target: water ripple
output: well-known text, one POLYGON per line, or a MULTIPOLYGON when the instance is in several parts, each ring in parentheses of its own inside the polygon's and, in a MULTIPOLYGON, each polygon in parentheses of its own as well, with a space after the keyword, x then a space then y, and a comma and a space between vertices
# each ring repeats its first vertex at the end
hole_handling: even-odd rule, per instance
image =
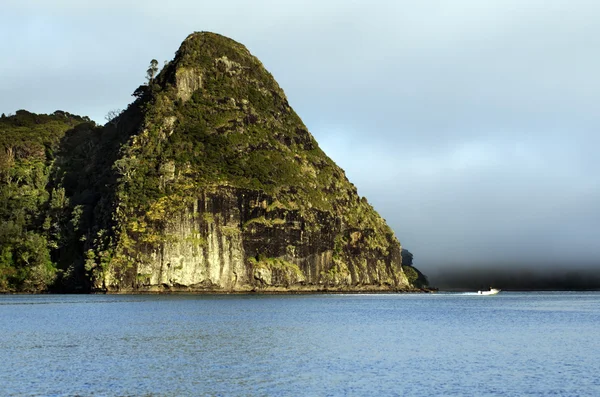
POLYGON ((453 294, 421 295, 209 296, 0 296, 0 382, 3 394, 13 396, 281 396, 466 395, 495 396, 600 395, 600 358, 591 352, 600 351, 596 334, 600 321, 600 294, 501 294, 492 299, 453 294))

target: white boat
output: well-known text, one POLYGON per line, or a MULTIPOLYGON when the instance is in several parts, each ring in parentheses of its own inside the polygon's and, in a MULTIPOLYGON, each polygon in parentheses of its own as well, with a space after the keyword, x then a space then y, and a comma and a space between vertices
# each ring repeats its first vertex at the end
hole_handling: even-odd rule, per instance
POLYGON ((502 290, 494 288, 490 288, 490 290, 486 291, 481 291, 481 290, 477 292, 479 295, 493 295, 497 294, 502 290))

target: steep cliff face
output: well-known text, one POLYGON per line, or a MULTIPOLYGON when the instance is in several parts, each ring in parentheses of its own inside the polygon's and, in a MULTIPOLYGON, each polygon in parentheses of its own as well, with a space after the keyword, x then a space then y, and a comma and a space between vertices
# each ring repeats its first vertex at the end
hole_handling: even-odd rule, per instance
POLYGON ((260 191, 218 186, 196 193, 186 201, 190 205, 180 208, 181 203, 170 202, 165 207, 166 219, 159 209, 159 217, 164 220, 160 228, 152 227, 140 233, 128 230, 128 239, 135 240, 127 252, 137 256, 130 268, 110 267, 104 270, 101 288, 125 290, 134 289, 176 289, 241 291, 261 289, 272 290, 301 290, 338 289, 345 290, 410 288, 398 260, 398 248, 390 235, 383 237, 390 239, 384 253, 380 247, 370 247, 362 234, 376 233, 368 229, 347 229, 340 218, 324 211, 313 213, 311 219, 300 211, 280 208, 274 199, 260 191), (179 209, 166 210, 171 204, 179 209))
POLYGON ((117 121, 120 137, 128 137, 112 167, 114 172, 113 195, 98 206, 96 213, 104 222, 87 248, 87 268, 92 275, 95 288, 111 291, 148 290, 200 290, 223 291, 272 290, 389 290, 413 288, 402 268, 400 245, 393 232, 347 179, 341 169, 325 155, 300 119, 289 105, 284 93, 260 62, 241 44, 217 34, 203 32, 190 35, 183 43, 175 57, 148 86, 137 90, 139 98, 117 121))

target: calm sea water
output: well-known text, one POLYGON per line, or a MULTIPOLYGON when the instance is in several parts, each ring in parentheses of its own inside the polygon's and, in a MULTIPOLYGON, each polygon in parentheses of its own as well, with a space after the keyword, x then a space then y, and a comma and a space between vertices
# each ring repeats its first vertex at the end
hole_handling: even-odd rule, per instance
POLYGON ((502 293, 491 298, 465 294, 395 295, 218 296, 0 296, 0 395, 17 396, 423 396, 433 395, 456 396, 600 396, 600 293, 502 293))

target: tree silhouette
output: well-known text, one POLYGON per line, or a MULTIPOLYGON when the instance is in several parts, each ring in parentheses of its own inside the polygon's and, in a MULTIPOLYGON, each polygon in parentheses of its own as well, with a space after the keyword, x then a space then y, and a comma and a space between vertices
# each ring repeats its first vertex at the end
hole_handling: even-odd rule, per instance
POLYGON ((150 65, 147 71, 147 79, 150 85, 153 82, 154 78, 158 71, 158 62, 156 59, 152 59, 150 63, 150 65))

